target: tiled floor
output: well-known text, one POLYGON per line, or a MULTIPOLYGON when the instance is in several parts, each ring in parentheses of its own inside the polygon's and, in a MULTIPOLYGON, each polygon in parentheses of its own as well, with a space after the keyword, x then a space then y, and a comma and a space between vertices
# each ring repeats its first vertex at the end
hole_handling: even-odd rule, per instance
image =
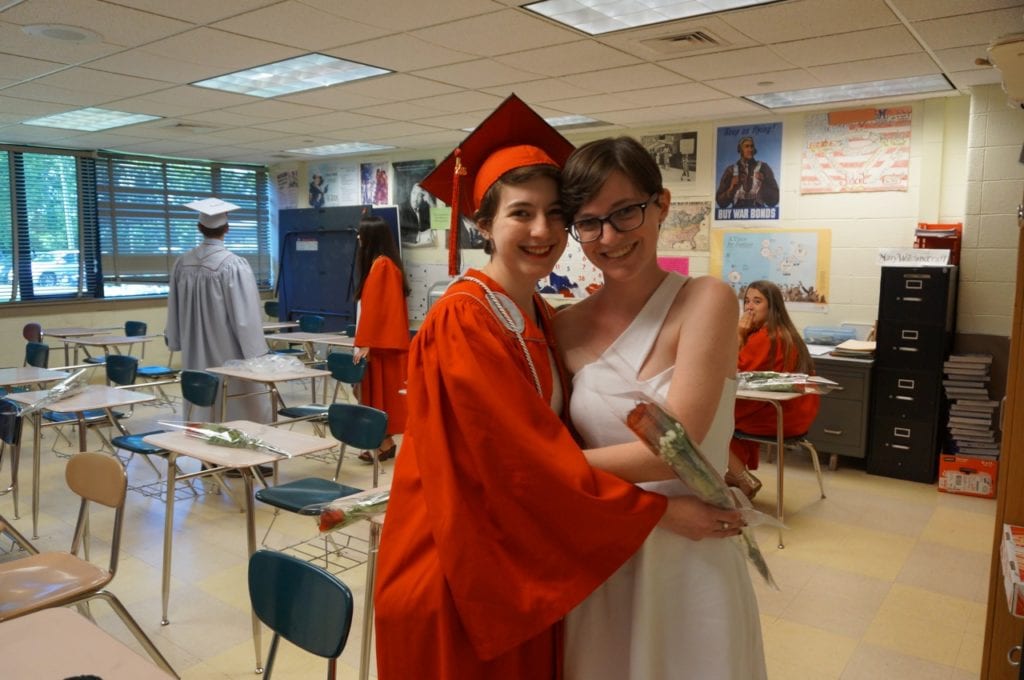
MULTIPOLYGON (((758 598, 771 680, 965 680, 979 677, 995 501, 938 493, 935 487, 868 475, 846 458, 835 472, 825 470, 827 499, 821 500, 808 458, 789 454, 786 473, 787 548, 778 550, 775 529, 758 528, 758 537, 780 589, 768 590, 752 570, 758 598)), ((225 495, 207 495, 177 503, 169 626, 160 627, 160 568, 162 555, 163 501, 129 493, 127 522, 119 572, 111 587, 145 628, 184 679, 253 678, 254 656, 249 624, 244 517, 225 495)), ((55 436, 47 431, 44 446, 39 548, 67 550, 77 505, 63 481, 64 462, 49 452, 55 436)), ((356 610, 351 636, 338 668, 340 678, 357 679, 365 569, 360 565, 342 574, 355 594, 356 610)), ((325 663, 283 642, 274 678, 322 677, 325 663)), ((275 548, 316 534, 312 519, 282 514, 267 542, 275 548)), ((329 476, 332 468, 320 461, 294 460, 281 465, 281 481, 311 474, 329 476)), ((755 505, 768 512, 775 510, 774 466, 765 464, 757 474, 766 483, 755 505)), ((18 529, 29 535, 30 450, 23 454, 23 494, 18 529)), ((346 458, 341 481, 368 489, 371 467, 346 458)), ((114 615, 100 602, 91 607, 100 625, 137 648, 114 615)), ((166 409, 142 408, 126 424, 138 432, 171 415, 166 409)), ((136 459, 128 468, 132 484, 155 478, 149 467, 136 459)), ((257 504, 257 538, 270 522, 272 511, 257 504)), ((309 399, 302 385, 284 393, 290 404, 309 399)), ((0 499, 0 514, 13 518, 10 496, 0 499)), ((96 520, 92 535, 103 536, 108 524, 96 520)), ((386 463, 382 483, 389 483, 392 463, 386 463)), ((365 523, 352 529, 365 538, 365 523)), ((102 554, 100 542, 94 541, 94 555, 102 554)))

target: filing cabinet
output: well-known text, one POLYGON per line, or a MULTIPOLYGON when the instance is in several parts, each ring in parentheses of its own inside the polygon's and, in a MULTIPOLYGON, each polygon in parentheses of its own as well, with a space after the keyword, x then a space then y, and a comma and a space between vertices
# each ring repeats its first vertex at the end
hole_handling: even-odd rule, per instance
POLYGON ((946 438, 946 405, 942 384, 942 365, 951 350, 955 317, 957 270, 955 266, 939 267, 882 267, 876 346, 876 357, 872 387, 870 432, 866 466, 869 473, 928 483, 935 482, 939 454, 946 438))
POLYGON ((868 360, 834 357, 815 356, 814 361, 815 373, 836 382, 843 388, 821 396, 819 411, 806 437, 821 451, 832 455, 829 467, 835 468, 836 454, 864 459, 868 444, 868 429, 872 362, 868 360))

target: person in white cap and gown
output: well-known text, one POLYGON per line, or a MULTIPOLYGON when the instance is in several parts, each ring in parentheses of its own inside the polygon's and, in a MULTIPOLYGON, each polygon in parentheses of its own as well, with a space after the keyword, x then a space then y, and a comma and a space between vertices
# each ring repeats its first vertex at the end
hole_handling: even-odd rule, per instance
MULTIPOLYGON (((224 365, 228 360, 254 358, 269 352, 263 333, 259 294, 255 277, 248 262, 225 247, 224 238, 228 231, 228 213, 240 207, 215 198, 191 202, 185 206, 199 212, 198 229, 205 237, 202 243, 178 259, 173 268, 170 280, 166 334, 169 349, 181 352, 181 364, 184 369, 203 370, 224 365)), ((227 420, 244 419, 266 424, 272 419, 270 402, 261 384, 230 378, 222 387, 232 395, 251 392, 260 394, 249 397, 235 397, 227 401, 227 420)), ((190 416, 194 420, 220 421, 219 412, 195 408, 190 416)))

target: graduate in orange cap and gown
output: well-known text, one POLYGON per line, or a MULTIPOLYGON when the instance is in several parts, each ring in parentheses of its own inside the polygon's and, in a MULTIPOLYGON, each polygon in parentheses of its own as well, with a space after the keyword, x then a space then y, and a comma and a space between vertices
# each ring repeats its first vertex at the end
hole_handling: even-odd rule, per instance
POLYGON ((535 291, 537 280, 550 272, 568 239, 558 200, 558 170, 573 146, 513 94, 422 184, 429 192, 452 202, 454 213, 476 214, 477 225, 487 238, 491 261, 481 270, 469 269, 431 309, 412 343, 409 368, 408 421, 395 473, 378 559, 375 593, 378 677, 382 680, 437 679, 536 680, 561 677, 562 618, 636 551, 655 525, 669 526, 676 515, 675 499, 653 494, 589 466, 562 419, 564 370, 553 362, 551 309, 535 291))

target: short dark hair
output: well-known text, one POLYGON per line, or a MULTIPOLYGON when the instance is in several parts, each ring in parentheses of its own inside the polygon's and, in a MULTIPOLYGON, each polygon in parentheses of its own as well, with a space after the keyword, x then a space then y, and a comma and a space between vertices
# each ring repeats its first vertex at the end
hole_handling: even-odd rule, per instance
POLYGON ((229 225, 225 224, 219 227, 213 228, 207 227, 201 224, 198 224, 199 231, 207 238, 222 238, 228 230, 229 225))
MULTIPOLYGON (((487 189, 473 218, 476 223, 493 221, 497 213, 502 188, 506 186, 519 186, 539 177, 546 177, 555 181, 557 186, 561 183, 561 172, 556 166, 544 164, 519 167, 505 173, 487 189)), ((490 239, 486 239, 484 245, 484 252, 489 255, 493 254, 493 243, 490 239)))
POLYGON ((626 136, 604 138, 590 142, 576 149, 567 160, 562 173, 561 201, 567 223, 571 223, 582 205, 598 193, 612 172, 619 171, 647 196, 663 191, 661 172, 651 154, 634 138, 626 136))
POLYGON ((408 296, 411 290, 405 278, 404 267, 396 244, 387 221, 380 217, 370 215, 361 218, 358 228, 358 246, 356 256, 359 278, 354 297, 355 301, 360 299, 364 284, 375 259, 380 256, 386 256, 394 262, 402 274, 404 295, 408 296))

